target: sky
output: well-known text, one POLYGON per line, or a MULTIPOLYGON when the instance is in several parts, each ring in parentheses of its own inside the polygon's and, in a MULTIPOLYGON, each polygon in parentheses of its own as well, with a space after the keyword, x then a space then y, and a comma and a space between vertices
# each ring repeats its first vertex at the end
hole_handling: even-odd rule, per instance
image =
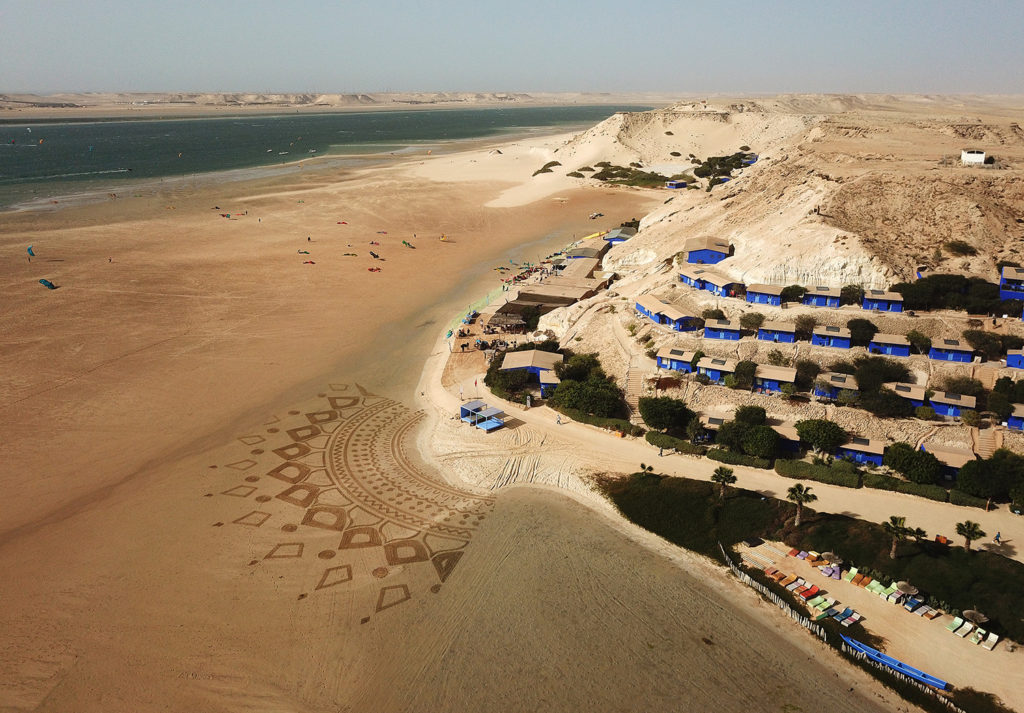
POLYGON ((746 93, 809 92, 1024 93, 1024 2, 988 0, 814 0, 670 0, 431 0, 173 0, 0 0, 0 92, 122 91, 347 92, 432 91, 746 93))

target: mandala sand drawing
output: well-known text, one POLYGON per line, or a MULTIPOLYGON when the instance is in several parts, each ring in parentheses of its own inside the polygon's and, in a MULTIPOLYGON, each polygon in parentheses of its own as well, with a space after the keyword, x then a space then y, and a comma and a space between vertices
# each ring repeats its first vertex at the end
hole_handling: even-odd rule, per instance
MULTIPOLYGON (((493 497, 475 495, 452 487, 416 466, 407 456, 407 439, 424 414, 411 411, 401 403, 369 393, 358 386, 332 384, 330 393, 319 394, 323 409, 292 413, 265 423, 267 435, 246 435, 237 440, 248 446, 258 446, 249 455, 265 456, 265 463, 247 458, 225 466, 244 475, 244 481, 220 492, 230 500, 258 506, 239 508, 232 524, 256 528, 280 521, 280 530, 288 536, 265 553, 263 560, 287 560, 313 556, 325 562, 317 581, 308 583, 312 591, 330 590, 353 580, 354 553, 370 551, 380 554, 371 575, 382 580, 390 567, 409 566, 428 568, 433 593, 452 575, 473 533, 493 507, 493 497), (307 533, 321 536, 325 531, 338 535, 333 548, 306 546, 301 536, 307 533)), ((377 595, 377 612, 409 600, 414 595, 407 584, 382 584, 377 595)))

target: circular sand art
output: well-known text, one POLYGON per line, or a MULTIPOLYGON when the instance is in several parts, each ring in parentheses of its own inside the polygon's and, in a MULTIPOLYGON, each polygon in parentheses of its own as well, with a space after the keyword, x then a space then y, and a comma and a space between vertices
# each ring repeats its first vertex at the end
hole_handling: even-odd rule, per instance
POLYGON ((261 460, 249 458, 226 464, 226 469, 242 474, 242 482, 220 493, 246 501, 230 524, 242 527, 267 529, 288 536, 273 543, 261 559, 251 560, 250 565, 266 564, 268 560, 304 560, 317 563, 315 580, 301 584, 300 600, 312 593, 336 590, 357 580, 377 587, 375 613, 410 600, 418 588, 436 593, 456 568, 473 533, 493 507, 493 497, 475 495, 452 487, 416 465, 409 457, 409 435, 424 415, 390 399, 371 394, 357 385, 332 384, 329 392, 320 395, 316 410, 292 411, 284 418, 273 418, 264 425, 264 433, 242 436, 238 440, 250 449, 260 444, 261 460))

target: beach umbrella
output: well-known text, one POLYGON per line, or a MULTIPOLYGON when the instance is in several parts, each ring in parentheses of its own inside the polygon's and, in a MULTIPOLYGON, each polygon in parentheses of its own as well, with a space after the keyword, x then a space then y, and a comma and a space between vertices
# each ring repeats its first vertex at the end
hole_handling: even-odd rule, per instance
POLYGON ((918 594, 919 591, 918 588, 908 582, 904 581, 897 582, 897 588, 901 593, 909 595, 913 595, 918 594))
POLYGON ((967 610, 962 613, 963 617, 974 624, 981 624, 988 621, 988 617, 979 611, 975 610, 967 610))

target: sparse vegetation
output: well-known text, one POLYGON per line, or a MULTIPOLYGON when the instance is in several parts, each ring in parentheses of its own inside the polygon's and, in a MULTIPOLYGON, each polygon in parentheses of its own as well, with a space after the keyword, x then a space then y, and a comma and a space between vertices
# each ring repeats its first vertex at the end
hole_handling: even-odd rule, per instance
POLYGON ((942 244, 943 249, 951 254, 958 256, 973 256, 977 254, 977 249, 968 242, 961 240, 952 240, 942 244))
POLYGON ((577 171, 566 173, 567 177, 580 178, 584 178, 585 176, 581 173, 577 171))

